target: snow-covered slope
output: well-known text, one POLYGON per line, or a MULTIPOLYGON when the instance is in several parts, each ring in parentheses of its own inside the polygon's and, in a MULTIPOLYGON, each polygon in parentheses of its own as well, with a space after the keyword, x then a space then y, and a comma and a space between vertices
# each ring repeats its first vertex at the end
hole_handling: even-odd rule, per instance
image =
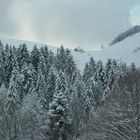
POLYGON ((14 45, 16 47, 20 46, 22 44, 26 44, 27 45, 29 50, 31 50, 35 44, 36 45, 38 46, 36 47, 41 47, 43 45, 48 45, 49 49, 50 49, 55 53, 57 49, 58 48, 51 45, 45 44, 44 44, 37 42, 33 42, 24 40, 20 40, 8 38, 0 37, 0 39, 4 45, 8 44, 13 46, 14 45))
POLYGON ((108 57, 109 58, 114 58, 118 60, 121 60, 125 62, 129 65, 133 62, 138 66, 140 66, 140 48, 139 50, 140 44, 140 33, 138 33, 134 35, 129 37, 122 41, 110 47, 108 47, 104 50, 101 52, 97 52, 99 53, 94 54, 96 59, 100 58, 101 60, 106 61, 108 57))
MULTIPOLYGON (((117 60, 126 62, 129 66, 133 61, 139 68, 140 64, 140 33, 138 33, 116 44, 111 46, 112 47, 107 47, 103 50, 102 51, 86 52, 83 53, 79 52, 72 51, 72 54, 77 64, 78 68, 82 71, 87 61, 88 62, 90 58, 91 57, 92 57, 96 60, 95 61, 101 60, 104 62, 106 62, 108 58, 117 59, 117 60)), ((43 44, 35 42, 26 41, 22 40, 9 39, 5 38, 0 38, 0 39, 3 43, 4 44, 8 43, 9 44, 14 45, 18 47, 21 44, 25 43, 29 48, 30 51, 31 49, 35 44, 39 47, 41 47, 43 44)), ((47 44, 48 48, 52 50, 55 54, 56 53, 57 47, 53 47, 53 46, 47 44)))
POLYGON ((88 61, 90 57, 93 57, 96 61, 101 60, 105 63, 106 62, 108 58, 116 59, 117 60, 126 62, 130 66, 133 61, 136 65, 136 66, 140 67, 140 33, 138 33, 134 35, 129 37, 122 41, 116 44, 109 47, 110 46, 106 47, 103 51, 90 52, 86 53, 79 53, 73 52, 73 55, 80 69, 83 69, 83 65, 88 61))

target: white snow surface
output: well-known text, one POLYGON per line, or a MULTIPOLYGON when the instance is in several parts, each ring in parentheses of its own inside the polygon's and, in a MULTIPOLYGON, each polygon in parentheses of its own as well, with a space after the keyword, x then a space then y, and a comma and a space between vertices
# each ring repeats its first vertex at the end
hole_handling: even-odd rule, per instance
MULTIPOLYGON (((116 59, 116 60, 126 62, 129 66, 133 61, 136 65, 136 66, 140 67, 140 33, 138 33, 134 35, 129 37, 122 41, 114 45, 109 47, 110 46, 105 47, 102 51, 80 52, 76 52, 72 50, 71 52, 73 56, 75 61, 76 61, 77 66, 81 72, 82 71, 83 71, 85 64, 89 61, 90 57, 93 57, 95 61, 99 61, 100 60, 104 62, 105 63, 109 58, 116 59), (138 51, 135 51, 136 50, 138 51)), ((32 42, 28 41, 20 40, 5 38, 0 38, 0 39, 4 45, 7 43, 16 47, 24 43, 28 46, 28 47, 30 51, 35 44, 39 47, 40 47, 45 44, 43 44, 36 42, 32 42)), ((58 47, 57 47, 50 45, 46 44, 48 47, 52 52, 56 53, 58 47)))

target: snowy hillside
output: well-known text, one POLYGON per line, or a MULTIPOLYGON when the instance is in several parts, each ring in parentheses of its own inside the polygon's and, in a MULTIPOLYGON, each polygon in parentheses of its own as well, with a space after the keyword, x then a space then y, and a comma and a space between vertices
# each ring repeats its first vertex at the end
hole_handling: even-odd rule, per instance
POLYGON ((82 70, 82 66, 87 62, 90 57, 93 57, 96 61, 101 60, 104 62, 106 62, 108 58, 113 58, 117 60, 126 62, 130 66, 133 61, 139 68, 140 64, 140 33, 138 33, 114 45, 106 47, 103 51, 99 51, 86 53, 81 53, 73 52, 73 55, 80 69, 81 68, 82 70))
MULTIPOLYGON (((106 62, 108 58, 117 59, 117 60, 126 62, 129 66, 133 61, 137 66, 140 66, 140 33, 138 33, 116 44, 109 47, 107 47, 103 50, 102 51, 84 52, 84 53, 72 51, 72 54, 77 64, 78 68, 82 71, 87 61, 88 62, 91 56, 92 57, 96 60, 96 61, 101 60, 104 62, 106 62)), ((18 46, 21 44, 25 43, 29 48, 29 50, 33 48, 32 47, 36 44, 39 48, 40 47, 43 45, 40 43, 27 41, 21 40, 17 40, 4 38, 0 38, 0 39, 3 43, 4 44, 9 43, 7 44, 18 46)), ((52 46, 47 44, 48 48, 54 52, 55 53, 56 53, 57 47, 52 46)), ((64 47, 66 47, 65 45, 64 47)))
POLYGON ((105 48, 103 51, 99 52, 93 53, 93 57, 97 60, 100 59, 105 62, 107 59, 108 58, 114 58, 118 60, 121 60, 127 63, 128 65, 132 63, 133 62, 138 66, 140 66, 140 53, 139 49, 140 45, 140 33, 139 33, 137 34, 136 34, 116 44, 110 47, 105 48))
MULTIPOLYGON (((34 42, 23 40, 19 40, 15 39, 7 38, 0 37, 0 39, 4 45, 8 44, 11 45, 15 45, 13 46, 18 47, 20 45, 25 43, 28 47, 29 51, 30 50, 32 49, 34 45, 37 45, 37 47, 41 47, 42 45, 46 45, 38 42, 34 42)), ((50 49, 54 52, 56 52, 57 48, 50 45, 48 46, 49 48, 50 49)))

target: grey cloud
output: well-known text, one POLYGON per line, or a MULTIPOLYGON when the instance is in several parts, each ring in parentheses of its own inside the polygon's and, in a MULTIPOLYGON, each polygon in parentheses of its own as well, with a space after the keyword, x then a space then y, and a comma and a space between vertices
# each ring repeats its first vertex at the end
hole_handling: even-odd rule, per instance
MULTIPOLYGON (((124 30, 125 30, 131 26, 129 22, 129 10, 134 3, 135 5, 135 1, 127 0, 121 1, 123 0, 110 0, 106 1, 98 0, 75 0, 67 1, 63 0, 57 1, 53 0, 51 1, 43 2, 43 5, 41 5, 38 8, 42 9, 37 15, 33 17, 35 22, 36 21, 37 21, 34 27, 39 36, 41 33, 42 37, 41 35, 40 37, 44 39, 51 38, 55 40, 59 40, 61 44, 62 43, 64 43, 60 41, 69 42, 73 42, 73 44, 78 45, 85 46, 90 48, 103 43, 109 41, 119 33, 124 30)), ((39 10, 34 7, 33 8, 34 11, 39 10)))
MULTIPOLYGON (((104 0, 106 1, 100 0, 68 0, 70 1, 64 0, 26 0, 21 0, 21 1, 29 4, 29 8, 24 7, 27 14, 29 11, 29 16, 31 27, 30 27, 32 32, 36 37, 38 41, 57 43, 61 44, 62 42, 67 47, 75 47, 79 45, 88 49, 91 49, 99 47, 99 45, 109 42, 118 34, 123 31, 129 28, 132 25, 129 21, 129 11, 133 5, 138 3, 138 0, 104 0)), ((9 34, 13 32, 14 26, 10 26, 11 28, 2 32, 9 32, 9 34)), ((8 24, 9 21, 7 22, 5 17, 4 23, 8 24)), ((16 35, 20 29, 19 29, 15 30, 16 35)), ((2 2, 1 0, 0 1, 0 6, 2 2)), ((17 24, 14 25, 18 28, 17 24)))
POLYGON ((11 20, 11 16, 12 16, 9 12, 9 10, 14 0, 0 0, 0 34, 1 36, 12 35, 16 32, 16 28, 13 21, 11 20))

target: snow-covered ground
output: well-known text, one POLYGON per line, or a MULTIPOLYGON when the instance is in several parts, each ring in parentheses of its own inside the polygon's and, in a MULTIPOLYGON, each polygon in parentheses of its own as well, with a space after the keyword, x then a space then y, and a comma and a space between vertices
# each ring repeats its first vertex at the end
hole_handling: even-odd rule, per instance
POLYGON ((129 37, 122 41, 110 47, 106 47, 103 51, 90 52, 86 53, 79 53, 73 52, 73 55, 77 63, 79 68, 82 68, 84 64, 88 61, 90 57, 93 57, 96 61, 101 60, 104 62, 106 62, 108 58, 112 58, 117 59, 117 60, 126 62, 129 66, 133 61, 139 68, 140 64, 140 33, 134 35, 130 37, 129 37))
POLYGON ((15 45, 13 46, 18 47, 20 45, 25 43, 28 47, 29 50, 32 50, 33 46, 36 45, 38 46, 36 47, 41 47, 43 45, 47 45, 49 49, 50 49, 55 53, 57 49, 57 47, 53 47, 52 45, 44 44, 37 42, 33 42, 24 40, 20 40, 8 38, 0 37, 0 39, 4 45, 8 44, 11 45, 15 45))
MULTIPOLYGON (((106 47, 104 50, 100 51, 84 52, 85 53, 80 52, 76 52, 72 50, 72 54, 74 58, 79 69, 82 71, 87 61, 88 62, 90 58, 91 57, 92 57, 96 60, 95 61, 101 60, 104 62, 106 62, 108 58, 117 59, 117 60, 126 62, 129 66, 133 61, 139 68, 140 64, 140 33, 138 33, 134 35, 129 37, 122 41, 110 47, 106 47)), ((35 44, 39 47, 41 47, 43 44, 35 42, 26 41, 22 40, 18 40, 5 38, 0 38, 0 39, 3 43, 4 44, 8 43, 9 44, 14 45, 17 47, 21 44, 25 43, 29 48, 30 51, 32 48, 35 44)), ((56 47, 46 44, 50 50, 51 50, 55 53, 56 53, 57 47, 56 47)))

